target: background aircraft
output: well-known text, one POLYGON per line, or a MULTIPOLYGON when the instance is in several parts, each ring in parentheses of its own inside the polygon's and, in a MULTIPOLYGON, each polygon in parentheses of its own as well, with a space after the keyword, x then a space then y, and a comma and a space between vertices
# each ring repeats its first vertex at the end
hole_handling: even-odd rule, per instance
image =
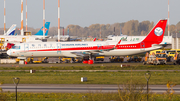
MULTIPOLYGON (((43 26, 35 35, 29 36, 15 35, 8 36, 6 35, 2 35, 1 34, 0 39, 2 38, 6 41, 4 42, 10 43, 14 43, 18 42, 18 43, 23 41, 23 37, 26 41, 27 42, 41 42, 40 38, 41 40, 43 37, 43 26)), ((48 34, 50 24, 50 22, 46 22, 45 25, 45 37, 49 37, 47 36, 48 34)), ((13 32, 16 30, 12 30, 13 32)))
POLYGON ((14 35, 16 28, 16 24, 13 24, 8 30, 5 34, 4 32, 4 35, 0 35, 1 36, 3 36, 14 35))

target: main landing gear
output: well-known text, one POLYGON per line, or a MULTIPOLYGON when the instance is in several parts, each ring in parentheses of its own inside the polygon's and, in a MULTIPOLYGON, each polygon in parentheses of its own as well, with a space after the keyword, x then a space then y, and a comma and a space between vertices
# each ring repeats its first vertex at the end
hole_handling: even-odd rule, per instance
POLYGON ((88 64, 93 64, 94 62, 92 59, 92 54, 93 53, 89 54, 89 57, 88 64))
POLYGON ((83 62, 85 64, 93 64, 94 62, 92 59, 92 54, 89 54, 89 61, 88 59, 84 59, 83 62))

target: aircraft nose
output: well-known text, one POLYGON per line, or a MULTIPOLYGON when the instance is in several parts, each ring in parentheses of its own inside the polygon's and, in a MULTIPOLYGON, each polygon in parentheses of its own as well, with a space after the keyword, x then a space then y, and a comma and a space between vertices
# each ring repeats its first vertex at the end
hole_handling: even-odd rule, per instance
POLYGON ((11 54, 11 50, 8 50, 7 53, 10 57, 11 54))

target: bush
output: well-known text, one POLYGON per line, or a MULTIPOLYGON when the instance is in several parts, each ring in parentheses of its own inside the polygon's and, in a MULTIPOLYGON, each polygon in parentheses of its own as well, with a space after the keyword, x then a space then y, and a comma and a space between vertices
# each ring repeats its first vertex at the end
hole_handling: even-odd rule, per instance
MULTIPOLYGON (((3 93, 2 88, 0 88, 0 101, 7 101, 7 95, 3 93)), ((0 84, 1 86, 1 82, 0 84)))

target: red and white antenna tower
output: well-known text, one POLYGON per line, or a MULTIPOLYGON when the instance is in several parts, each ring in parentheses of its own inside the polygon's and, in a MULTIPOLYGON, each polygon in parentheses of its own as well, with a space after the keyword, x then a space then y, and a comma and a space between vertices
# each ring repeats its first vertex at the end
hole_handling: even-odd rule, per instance
POLYGON ((23 31, 23 0, 21 0, 21 34, 22 36, 24 32, 23 31))
POLYGON ((100 27, 100 40, 102 40, 101 37, 101 24, 100 27))
POLYGON ((6 9, 5 4, 5 0, 4 1, 4 35, 6 32, 6 9))
POLYGON ((28 30, 27 25, 27 0, 26 1, 26 32, 28 30))
POLYGON ((169 23, 170 25, 169 16, 169 0, 168 1, 168 36, 170 35, 170 31, 169 31, 170 29, 169 26, 170 28, 169 23))
POLYGON ((58 42, 60 42, 60 0, 58 0, 58 42))
POLYGON ((45 0, 43 0, 43 39, 45 39, 45 0))

